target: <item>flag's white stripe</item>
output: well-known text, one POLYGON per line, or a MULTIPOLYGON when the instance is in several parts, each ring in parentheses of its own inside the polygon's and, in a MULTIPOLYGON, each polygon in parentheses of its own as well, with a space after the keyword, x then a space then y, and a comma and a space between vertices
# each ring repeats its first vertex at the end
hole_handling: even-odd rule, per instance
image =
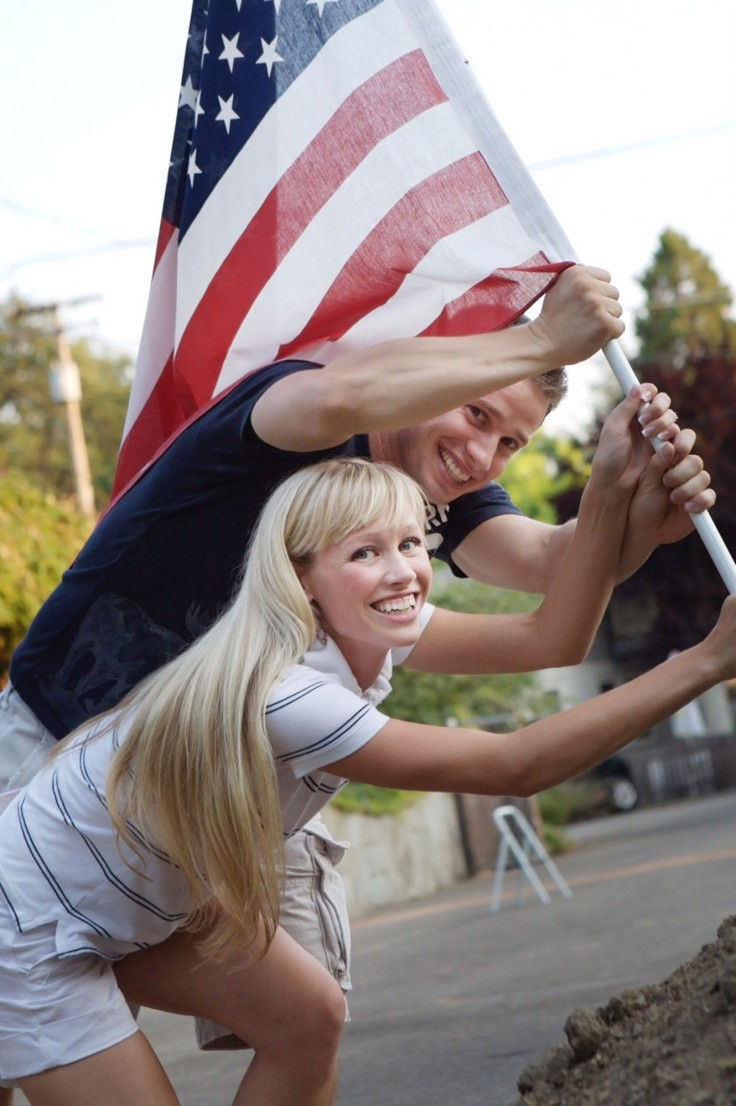
POLYGON ((406 277, 390 300, 365 315, 336 342, 328 343, 309 352, 316 360, 328 361, 344 353, 395 338, 410 337, 422 332, 439 316, 443 309, 497 269, 514 267, 534 256, 538 248, 530 238, 514 212, 508 205, 439 241, 406 277))
POLYGON ((433 0, 397 0, 398 5, 420 41, 434 74, 445 93, 458 107, 459 113, 474 136, 478 147, 528 231, 550 260, 574 260, 575 253, 565 233, 505 133, 439 10, 433 0))
POLYGON ((123 440, 145 405, 172 353, 177 280, 177 234, 173 234, 160 258, 153 275, 142 332, 135 372, 123 433, 123 440))
POLYGON ((177 308, 176 345, 209 284, 246 227, 285 172, 331 118, 342 102, 378 71, 419 46, 393 0, 386 1, 351 22, 334 34, 318 55, 278 100, 274 110, 268 113, 215 188, 180 243, 180 279, 177 308))
MULTIPOLYGON (((496 269, 511 267, 523 263, 537 252, 537 248, 511 209, 505 206, 439 241, 404 279, 394 295, 385 303, 367 314, 335 342, 327 342, 301 352, 298 356, 324 363, 351 351, 395 338, 410 337, 422 332, 437 318, 447 304, 458 298, 496 269)), ((215 394, 244 374, 267 363, 276 355, 276 348, 264 356, 264 351, 234 346, 228 357, 229 374, 219 381, 215 394)))
POLYGON ((307 324, 346 262, 380 221, 410 189, 438 171, 475 152, 475 146, 449 103, 443 102, 411 120, 374 147, 352 175, 337 189, 302 234, 254 302, 232 342, 233 359, 228 353, 215 389, 216 393, 242 375, 242 355, 237 351, 245 351, 260 364, 267 364, 275 357, 280 346, 294 339, 307 324))

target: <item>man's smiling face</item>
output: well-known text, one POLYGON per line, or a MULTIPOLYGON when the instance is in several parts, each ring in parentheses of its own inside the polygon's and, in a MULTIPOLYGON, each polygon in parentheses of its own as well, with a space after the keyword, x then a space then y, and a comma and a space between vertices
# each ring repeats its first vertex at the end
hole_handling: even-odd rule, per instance
POLYGON ((522 381, 418 425, 380 436, 382 457, 401 468, 419 482, 431 502, 447 503, 461 495, 482 487, 498 477, 506 465, 540 427, 547 412, 547 399, 532 381, 522 381))

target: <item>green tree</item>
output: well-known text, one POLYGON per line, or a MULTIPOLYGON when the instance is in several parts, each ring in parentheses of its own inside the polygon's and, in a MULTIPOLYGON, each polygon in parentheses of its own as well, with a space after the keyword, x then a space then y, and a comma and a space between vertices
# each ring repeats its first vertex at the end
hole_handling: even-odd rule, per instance
MULTIPOLYGON (((33 305, 12 296, 0 308, 0 470, 21 473, 45 491, 63 497, 73 495, 74 487, 64 408, 51 402, 48 383, 49 368, 57 361, 57 349, 52 312, 34 312, 33 305)), ((72 353, 79 367, 82 385, 82 414, 98 509, 104 507, 109 498, 130 388, 131 366, 129 358, 95 347, 90 340, 83 338, 72 344, 72 353)))
MULTIPOLYGON (((669 394, 681 425, 694 429, 698 435, 696 449, 703 457, 719 499, 711 514, 728 548, 736 552, 736 386, 736 325, 729 315, 732 295, 704 254, 673 230, 664 231, 650 265, 641 278, 648 299, 635 327, 642 346, 632 363, 639 379, 650 381, 669 394)), ((700 538, 695 533, 681 542, 658 548, 633 577, 616 587, 607 618, 607 637, 612 653, 632 675, 661 661, 672 648, 683 649, 697 641, 714 623, 725 593, 724 586, 700 538)), ((569 518, 577 511, 578 495, 558 499, 561 518, 569 518)))
POLYGON ((660 236, 659 244, 649 267, 639 279, 646 293, 645 309, 636 321, 636 333, 641 345, 636 363, 647 366, 660 363, 663 367, 682 368, 692 361, 717 352, 736 351, 736 324, 726 315, 732 303, 731 291, 718 276, 706 254, 692 245, 685 236, 667 228, 660 236))
POLYGON ((571 490, 582 489, 590 476, 590 456, 588 450, 572 439, 561 439, 538 432, 502 474, 499 481, 509 493, 513 501, 526 515, 539 521, 553 524, 558 521, 557 500, 571 490))
POLYGON ((20 474, 0 476, 0 686, 4 685, 12 653, 23 637, 38 608, 54 588, 88 535, 91 526, 78 512, 73 500, 60 500, 20 474))

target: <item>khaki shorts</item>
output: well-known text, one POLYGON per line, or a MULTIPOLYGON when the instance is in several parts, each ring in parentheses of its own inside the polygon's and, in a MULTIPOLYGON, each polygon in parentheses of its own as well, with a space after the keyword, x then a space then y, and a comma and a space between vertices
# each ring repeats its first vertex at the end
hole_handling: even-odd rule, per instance
MULTIPOLYGON (((350 931, 343 880, 335 869, 349 846, 334 840, 320 817, 314 817, 304 828, 286 840, 285 890, 281 905, 280 924, 287 933, 326 967, 346 993, 353 988, 350 979, 350 931)), ((204 1019, 195 1019, 197 1043, 205 1051, 240 1049, 248 1047, 242 1040, 215 1023, 204 1019)), ((349 1016, 346 1002, 346 1021, 349 1016)))

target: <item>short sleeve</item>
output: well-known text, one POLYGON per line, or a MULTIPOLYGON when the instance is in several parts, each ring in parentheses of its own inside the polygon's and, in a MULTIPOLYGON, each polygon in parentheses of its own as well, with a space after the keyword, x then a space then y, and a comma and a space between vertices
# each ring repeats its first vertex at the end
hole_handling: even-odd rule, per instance
POLYGON ((389 718, 373 706, 329 676, 303 665, 291 667, 274 690, 266 710, 266 727, 278 766, 290 766, 295 776, 299 778, 352 754, 362 747, 383 728, 389 718))
POLYGON ((483 488, 459 497, 450 504, 443 506, 430 505, 428 516, 428 544, 433 555, 447 563, 454 575, 462 577, 466 575, 453 563, 452 556, 455 550, 468 535, 485 521, 503 515, 519 515, 524 514, 513 502, 506 490, 496 483, 490 483, 483 488))

